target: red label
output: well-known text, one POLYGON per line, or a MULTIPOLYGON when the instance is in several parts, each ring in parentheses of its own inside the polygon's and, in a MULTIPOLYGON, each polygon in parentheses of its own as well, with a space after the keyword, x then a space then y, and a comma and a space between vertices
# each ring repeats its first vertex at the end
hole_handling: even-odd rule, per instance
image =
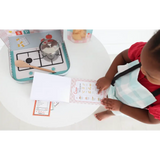
POLYGON ((16 31, 16 33, 15 31, 16 35, 22 35, 22 31, 16 31))

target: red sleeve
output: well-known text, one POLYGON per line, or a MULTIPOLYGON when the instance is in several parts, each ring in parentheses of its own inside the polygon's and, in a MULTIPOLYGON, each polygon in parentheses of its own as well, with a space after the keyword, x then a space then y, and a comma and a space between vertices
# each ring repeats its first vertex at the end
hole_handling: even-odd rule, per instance
POLYGON ((129 57, 131 61, 137 60, 137 58, 140 62, 140 55, 143 48, 146 43, 147 42, 138 42, 134 44, 129 48, 128 53, 128 57, 129 57))
POLYGON ((149 113, 153 115, 155 119, 156 119, 160 120, 160 106, 158 105, 154 105, 156 106, 149 106, 148 109, 149 113))

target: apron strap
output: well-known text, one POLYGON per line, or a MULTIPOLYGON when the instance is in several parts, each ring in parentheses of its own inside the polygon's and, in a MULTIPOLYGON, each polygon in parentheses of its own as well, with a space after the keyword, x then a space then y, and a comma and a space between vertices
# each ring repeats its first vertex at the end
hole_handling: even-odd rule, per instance
MULTIPOLYGON (((116 80, 121 77, 135 70, 140 67, 141 67, 141 63, 140 63, 136 65, 118 74, 113 78, 111 85, 114 86, 116 80)), ((155 98, 157 96, 160 94, 160 88, 156 89, 155 91, 151 92, 155 98)))
MULTIPOLYGON (((141 65, 141 63, 140 63, 136 65, 131 67, 131 68, 128 69, 116 75, 113 79, 111 85, 115 86, 114 85, 116 80, 121 77, 129 73, 130 72, 131 72, 136 69, 140 67, 141 65)), ((152 95, 155 97, 160 94, 160 88, 158 88, 158 89, 150 93, 154 94, 152 95)))
POLYGON ((152 95, 155 97, 160 94, 160 88, 158 88, 158 89, 150 93, 154 94, 152 95))
POLYGON ((111 83, 111 85, 115 86, 114 85, 116 80, 121 77, 127 74, 140 67, 141 67, 141 63, 140 63, 136 65, 131 67, 131 68, 128 69, 116 75, 113 79, 111 83))

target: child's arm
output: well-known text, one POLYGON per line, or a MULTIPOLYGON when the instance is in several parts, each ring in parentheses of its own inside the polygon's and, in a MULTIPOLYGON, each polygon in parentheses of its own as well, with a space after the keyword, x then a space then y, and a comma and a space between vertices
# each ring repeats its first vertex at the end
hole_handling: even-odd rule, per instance
POLYGON ((116 56, 116 57, 112 63, 105 76, 99 79, 96 84, 97 85, 97 89, 99 89, 99 90, 98 94, 99 93, 103 90, 107 89, 110 85, 112 81, 112 80, 117 72, 117 66, 119 65, 123 65, 127 63, 131 62, 131 61, 128 56, 128 50, 129 49, 125 50, 116 56))
POLYGON ((160 123, 160 120, 154 118, 154 116, 150 114, 148 110, 136 108, 123 104, 120 108, 120 112, 122 112, 122 113, 131 117, 135 119, 144 123, 151 124, 155 124, 160 123))
POLYGON ((106 77, 110 78, 111 80, 111 82, 117 72, 118 71, 117 68, 118 65, 123 65, 127 63, 130 63, 131 61, 128 56, 128 50, 129 49, 125 50, 116 56, 116 57, 113 61, 105 76, 106 77))

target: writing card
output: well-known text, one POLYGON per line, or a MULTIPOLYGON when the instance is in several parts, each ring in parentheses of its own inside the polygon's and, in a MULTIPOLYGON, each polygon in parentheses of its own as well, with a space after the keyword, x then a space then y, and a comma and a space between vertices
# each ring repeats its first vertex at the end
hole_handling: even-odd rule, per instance
POLYGON ((39 101, 36 100, 34 104, 34 106, 33 115, 40 116, 50 116, 51 106, 52 106, 52 102, 42 101, 39 100, 39 101))
POLYGON ((71 88, 70 97, 70 101, 71 103, 75 103, 92 104, 101 104, 101 100, 106 97, 107 93, 106 89, 105 91, 104 89, 99 95, 98 93, 99 89, 98 91, 96 84, 96 80, 86 80, 76 79, 72 79, 71 88))
POLYGON ((72 78, 64 77, 60 76, 51 74, 35 72, 34 75, 31 92, 30 99, 35 100, 51 101, 54 102, 54 101, 59 102, 69 102, 70 93, 71 79, 72 78))

